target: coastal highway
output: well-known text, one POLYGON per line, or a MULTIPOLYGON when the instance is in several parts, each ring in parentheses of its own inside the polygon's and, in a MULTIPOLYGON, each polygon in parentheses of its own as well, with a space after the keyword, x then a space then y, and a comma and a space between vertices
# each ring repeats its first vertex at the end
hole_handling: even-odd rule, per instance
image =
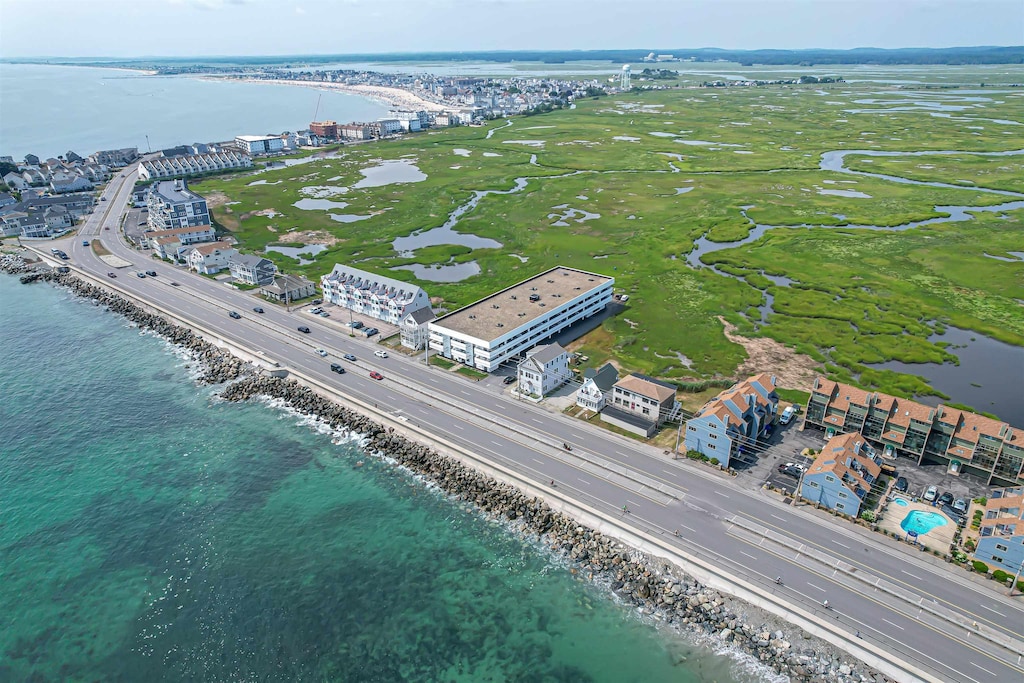
POLYGON ((1020 681, 1024 677, 1020 643, 1024 641, 1024 608, 994 588, 976 586, 956 572, 928 564, 901 548, 856 528, 821 517, 806 508, 787 506, 768 494, 741 489, 734 480, 699 466, 673 460, 646 446, 508 397, 494 389, 396 354, 386 360, 373 357, 374 343, 340 334, 334 325, 317 317, 264 304, 264 316, 252 312, 256 297, 156 260, 122 243, 118 227, 134 183, 134 169, 114 178, 103 193, 106 198, 75 239, 57 241, 71 256, 69 264, 104 281, 113 269, 81 240, 100 238, 107 249, 134 265, 119 270, 111 285, 204 328, 237 345, 256 350, 323 385, 378 406, 394 417, 488 460, 499 463, 543 487, 555 480, 555 493, 578 500, 715 567, 719 573, 793 606, 824 626, 845 635, 855 647, 878 648, 912 664, 932 679, 958 681, 1020 681), (360 358, 340 377, 328 369, 345 352, 360 358), (782 545, 750 531, 754 526, 773 533, 782 545), (159 277, 141 279, 133 276, 137 270, 156 270, 159 277), (371 368, 386 376, 384 382, 369 379, 371 368), (312 349, 326 348, 332 357, 320 358, 312 349), (826 598, 835 609, 825 611, 819 605, 826 598), (228 318, 230 309, 240 312, 242 320, 228 318), (309 326, 312 334, 298 333, 297 325, 309 326), (560 448, 563 441, 573 445, 571 454, 560 448), (782 576, 784 586, 774 585, 774 576, 782 576))

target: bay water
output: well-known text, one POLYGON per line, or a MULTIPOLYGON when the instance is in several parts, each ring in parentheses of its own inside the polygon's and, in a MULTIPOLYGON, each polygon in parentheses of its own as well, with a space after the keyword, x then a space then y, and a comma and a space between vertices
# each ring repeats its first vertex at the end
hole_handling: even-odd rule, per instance
POLYGON ((198 386, 189 376, 189 361, 160 339, 140 331, 118 316, 50 285, 21 286, 13 276, 0 275, 0 388, 0 680, 207 681, 695 681, 755 680, 764 674, 647 621, 601 586, 588 583, 543 548, 445 496, 410 474, 364 453, 357 444, 285 409, 261 403, 233 404, 217 400, 215 387, 198 386))
POLYGON ((205 79, 189 76, 157 76, 138 71, 84 67, 0 63, 0 155, 9 155, 20 161, 29 152, 43 159, 62 155, 71 150, 84 157, 101 149, 136 147, 142 152, 197 142, 226 141, 243 134, 263 134, 306 129, 312 120, 334 119, 340 122, 375 120, 386 115, 388 106, 361 96, 294 86, 205 79))

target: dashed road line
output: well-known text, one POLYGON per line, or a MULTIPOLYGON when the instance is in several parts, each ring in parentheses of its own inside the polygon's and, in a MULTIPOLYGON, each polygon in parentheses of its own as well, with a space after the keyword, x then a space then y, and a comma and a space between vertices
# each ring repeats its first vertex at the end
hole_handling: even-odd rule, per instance
POLYGON ((881 620, 901 630, 905 630, 904 627, 903 627, 888 620, 889 619, 882 618, 881 620))

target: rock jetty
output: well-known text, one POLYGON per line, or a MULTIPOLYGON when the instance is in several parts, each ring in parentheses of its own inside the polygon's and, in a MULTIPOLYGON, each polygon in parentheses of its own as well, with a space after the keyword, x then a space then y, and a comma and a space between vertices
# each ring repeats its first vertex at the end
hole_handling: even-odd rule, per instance
POLYGON ((787 636, 785 631, 794 629, 790 624, 753 623, 747 615, 755 611, 705 586, 663 561, 650 558, 550 507, 543 499, 525 494, 512 485, 497 480, 427 446, 415 442, 361 414, 336 403, 293 380, 264 376, 251 376, 225 386, 220 395, 227 401, 243 401, 267 397, 280 400, 298 412, 319 419, 334 429, 360 434, 366 439, 364 449, 392 460, 425 478, 458 500, 469 502, 488 515, 514 523, 522 532, 536 537, 564 557, 589 579, 607 584, 621 599, 664 621, 732 646, 794 681, 882 682, 890 679, 805 633, 787 636))
POLYGON ((429 480, 454 498, 471 503, 490 517, 507 520, 523 533, 534 536, 564 558, 589 579, 609 586, 621 599, 652 616, 720 644, 727 644, 793 681, 812 683, 886 683, 891 680, 825 643, 783 622, 771 623, 771 617, 703 585, 678 568, 642 554, 552 508, 541 498, 530 496, 511 485, 499 481, 429 447, 413 441, 358 412, 342 406, 291 380, 258 375, 253 367, 177 325, 109 291, 39 264, 28 264, 17 255, 0 255, 0 271, 21 276, 22 283, 42 281, 60 285, 113 311, 190 352, 203 368, 199 381, 209 384, 229 382, 221 392, 222 399, 235 402, 267 397, 279 399, 298 412, 321 420, 335 429, 363 435, 366 450, 388 458, 429 480))

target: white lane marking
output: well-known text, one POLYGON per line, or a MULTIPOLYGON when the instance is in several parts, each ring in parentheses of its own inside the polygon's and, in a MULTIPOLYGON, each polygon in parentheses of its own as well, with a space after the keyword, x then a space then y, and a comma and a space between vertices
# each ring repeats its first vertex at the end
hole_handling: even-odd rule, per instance
POLYGON ((991 675, 992 676, 996 676, 996 674, 985 668, 973 662, 969 662, 971 665, 991 675))
POLYGON ((592 482, 589 481, 582 478, 583 477, 578 477, 578 480, 584 484, 588 486, 592 486, 592 482))
POLYGON ((697 533, 695 532, 697 531, 692 528, 685 525, 679 524, 679 528, 685 529, 693 533, 697 533))
POLYGON ((464 430, 464 428, 456 423, 451 423, 451 427, 452 426, 460 430, 464 430))
POLYGON ((615 453, 621 456, 625 457, 629 457, 629 455, 620 451, 615 451, 615 453))
POLYGON ((535 418, 533 418, 531 417, 530 419, 537 424, 544 425, 545 423, 535 418))
POLYGON ((727 499, 730 497, 729 496, 719 491, 716 490, 712 492, 716 493, 715 494, 727 499))
POLYGON ((997 610, 984 605, 978 605, 981 607, 987 610, 995 613, 1001 616, 1006 616, 1001 612, 997 610))
POLYGON ((832 539, 835 544, 845 548, 849 549, 849 546, 832 539))
POLYGON ((817 586, 808 582, 806 585, 811 588, 813 588, 819 591, 824 592, 825 592, 825 589, 817 586))
POLYGON ((499 447, 501 447, 504 445, 496 441, 492 440, 491 443, 499 447))
POLYGON ((584 437, 574 433, 570 433, 571 436, 576 439, 582 440, 584 437))
POLYGON ((881 619, 881 620, 901 630, 905 630, 904 627, 903 627, 888 620, 884 618, 881 619))
POLYGON ((771 518, 772 517, 781 521, 785 522, 789 521, 787 520, 786 519, 774 514, 771 514, 771 518))
POLYGON ((542 461, 536 458, 532 458, 533 461, 539 464, 543 465, 546 464, 542 461))
POLYGON ((741 553, 749 558, 754 559, 755 561, 759 559, 759 558, 751 554, 747 553, 743 551, 740 551, 741 553))
POLYGON ((901 570, 903 574, 907 574, 907 575, 919 580, 923 580, 917 575, 912 573, 905 570, 901 570))

